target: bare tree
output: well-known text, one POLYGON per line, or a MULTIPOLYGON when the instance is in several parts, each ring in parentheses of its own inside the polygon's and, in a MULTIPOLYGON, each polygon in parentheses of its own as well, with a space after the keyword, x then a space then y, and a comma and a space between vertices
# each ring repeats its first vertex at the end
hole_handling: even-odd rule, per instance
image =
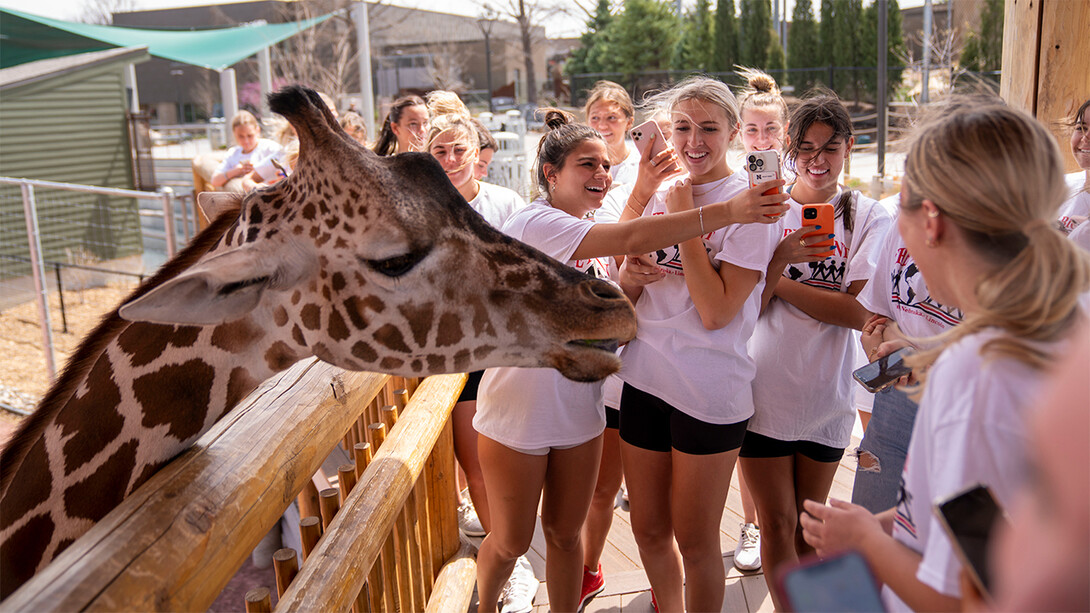
POLYGON ((427 67, 427 73, 437 89, 460 92, 468 88, 464 79, 467 62, 464 52, 457 45, 450 43, 427 44, 426 48, 432 60, 427 67))
MULTIPOLYGON (((494 7, 499 13, 514 20, 519 25, 521 45, 524 57, 524 66, 526 78, 527 101, 531 104, 536 104, 538 91, 536 72, 533 60, 533 47, 542 41, 538 33, 544 31, 544 23, 551 18, 568 11, 569 7, 563 6, 555 0, 500 0, 494 7)), ((487 7, 489 3, 482 3, 482 7, 487 7)))
POLYGON ((113 20, 112 13, 121 12, 128 12, 137 10, 137 0, 88 0, 84 5, 78 21, 85 23, 104 25, 111 25, 113 20))

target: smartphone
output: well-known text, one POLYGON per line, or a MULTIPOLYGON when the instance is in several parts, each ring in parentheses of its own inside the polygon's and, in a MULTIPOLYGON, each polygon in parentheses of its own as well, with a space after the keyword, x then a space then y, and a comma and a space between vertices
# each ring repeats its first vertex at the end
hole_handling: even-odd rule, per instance
MULTIPOLYGON (((827 236, 833 234, 834 226, 834 208, 832 204, 818 204, 804 205, 802 209, 802 223, 804 227, 811 226, 820 226, 821 230, 805 234, 803 238, 822 235, 827 236)), ((834 252, 834 238, 829 239, 810 245, 816 247, 830 247, 828 251, 817 255, 824 257, 830 257, 834 252)))
POLYGON ((777 587, 786 610, 799 613, 856 612, 881 612, 885 610, 881 600, 878 584, 867 562, 858 552, 848 551, 822 559, 815 556, 809 556, 779 573, 777 587))
POLYGON ((953 550, 981 593, 990 599, 991 580, 988 568, 989 547, 998 526, 1009 521, 989 488, 984 485, 977 484, 935 503, 932 509, 950 540, 953 550))
POLYGON ((911 373, 912 369, 904 363, 904 358, 914 352, 912 347, 904 347, 892 353, 867 364, 853 372, 853 378, 869 391, 875 393, 884 390, 894 384, 898 379, 911 373))
MULTIPOLYGON (((773 150, 748 152, 745 157, 745 163, 749 176, 749 186, 753 187, 761 183, 781 178, 779 155, 773 150)), ((769 195, 781 193, 782 187, 775 187, 764 192, 763 195, 769 195)))
POLYGON ((652 135, 654 135, 654 140, 651 144, 651 151, 650 155, 652 158, 662 152, 667 148, 667 144, 657 123, 653 120, 649 120, 631 129, 628 133, 637 149, 642 155, 646 154, 646 150, 652 135))

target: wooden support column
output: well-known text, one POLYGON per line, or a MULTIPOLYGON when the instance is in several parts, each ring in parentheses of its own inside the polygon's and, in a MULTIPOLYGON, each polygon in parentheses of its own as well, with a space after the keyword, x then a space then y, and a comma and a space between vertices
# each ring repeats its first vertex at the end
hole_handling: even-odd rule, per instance
POLYGON ((1090 91, 1090 36, 1090 2, 1063 0, 1006 0, 1000 94, 1009 105, 1031 113, 1046 125, 1058 140, 1067 172, 1079 170, 1068 147, 1068 122, 1090 91))

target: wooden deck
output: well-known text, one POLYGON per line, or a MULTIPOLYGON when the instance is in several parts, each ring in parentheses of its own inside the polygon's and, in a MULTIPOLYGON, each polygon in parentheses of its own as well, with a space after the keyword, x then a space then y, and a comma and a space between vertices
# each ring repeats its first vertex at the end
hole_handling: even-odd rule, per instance
MULTIPOLYGON (((601 561, 605 580, 605 590, 586 607, 586 613, 628 611, 642 613, 651 612, 650 589, 632 532, 627 505, 615 509, 613 523, 601 561)), ((742 518, 741 501, 736 477, 732 483, 720 528, 720 539, 723 552, 723 562, 727 572, 725 597, 722 612, 743 612, 774 611, 762 571, 743 573, 734 568, 732 560, 742 518)), ((851 442, 836 474, 829 496, 850 501, 856 463, 852 451, 858 446, 860 430, 857 422, 851 442)), ((545 542, 539 521, 528 557, 541 583, 535 602, 535 613, 548 612, 548 595, 545 583, 545 542)))

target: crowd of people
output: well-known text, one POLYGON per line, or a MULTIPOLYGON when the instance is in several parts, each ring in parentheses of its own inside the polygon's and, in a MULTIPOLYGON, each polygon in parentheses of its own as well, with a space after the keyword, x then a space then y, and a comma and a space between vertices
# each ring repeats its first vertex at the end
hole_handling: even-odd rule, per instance
MULTIPOLYGON (((1090 328, 1085 321, 1090 285, 1090 99, 1070 119, 1070 150, 1082 170, 1064 177, 1061 150, 1042 123, 992 97, 953 97, 930 107, 909 136, 901 193, 880 202, 841 185, 855 142, 850 114, 834 93, 819 90, 789 107, 770 76, 752 69, 739 96, 718 80, 693 76, 642 101, 638 110, 622 86, 600 81, 590 93, 581 120, 559 109, 546 109, 534 170, 536 196, 528 203, 514 191, 482 181, 496 142, 453 92, 395 100, 371 149, 382 156, 420 150, 434 156, 465 201, 494 227, 581 271, 618 283, 636 308, 637 336, 617 351, 624 366, 604 383, 575 383, 549 369, 497 368, 472 374, 453 412, 455 450, 466 488, 459 519, 465 535, 482 538, 478 555, 478 611, 530 611, 538 583, 526 557, 540 512, 550 608, 576 612, 605 588, 600 562, 619 489, 628 499, 634 536, 658 611, 720 611, 726 579, 719 535, 731 479, 737 471, 745 515, 733 561, 742 570, 764 567, 774 604, 783 609, 773 572, 808 556, 852 549, 862 553, 882 585, 884 605, 891 610, 945 610, 983 606, 1087 609, 1087 483, 1066 487, 1088 446, 1085 358, 1068 367, 1060 385, 1049 385, 1049 374, 1068 353, 1086 356, 1090 328), (1064 572, 1010 581, 990 602, 979 601, 963 581, 961 563, 930 510, 934 501, 976 483, 986 484, 1018 523, 1063 516, 1066 528, 1052 531, 1057 547, 1075 531, 1064 572), (912 374, 874 395, 852 381, 852 370, 909 346, 912 374), (865 426, 851 502, 827 500, 837 467, 849 445, 857 412, 865 426), (731 168, 731 150, 738 139, 745 152, 774 151, 782 162, 782 179, 751 185, 745 168, 731 168), (666 146, 637 148, 627 136, 639 115, 656 122, 666 146), (803 206, 832 204, 832 227, 804 225, 803 206), (1035 459, 1033 445, 1055 448, 1035 459)), ((250 116, 238 115, 232 125, 237 142, 212 183, 244 177, 256 184, 276 181, 259 160, 269 148, 250 116)), ((341 123, 362 143, 361 123, 346 116, 341 123)))

